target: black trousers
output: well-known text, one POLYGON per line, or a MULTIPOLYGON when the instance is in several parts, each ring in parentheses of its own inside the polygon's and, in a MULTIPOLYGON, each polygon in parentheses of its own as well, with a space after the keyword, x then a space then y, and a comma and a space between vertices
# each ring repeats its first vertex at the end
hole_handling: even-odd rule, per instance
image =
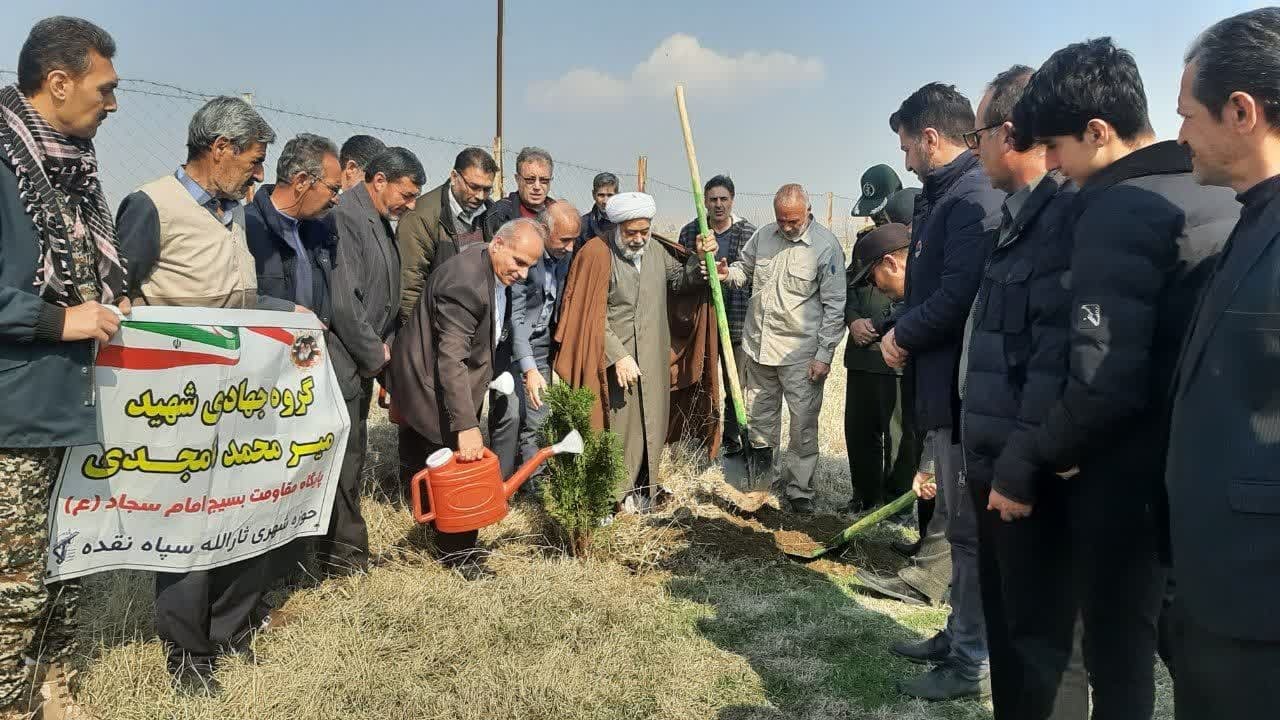
POLYGON ((920 441, 902 400, 901 377, 890 375, 853 371, 847 377, 844 427, 854 498, 861 501, 866 508, 875 507, 895 498, 910 489, 920 456, 920 441))
POLYGON ((185 666, 207 671, 213 669, 217 656, 247 648, 251 639, 252 623, 262 619, 253 617, 269 581, 270 569, 273 565, 272 552, 257 557, 210 570, 185 573, 157 573, 154 618, 157 634, 167 646, 169 671, 176 672, 185 666))
POLYGON ((1115 478, 1080 475, 1068 479, 1043 482, 1031 516, 1008 524, 986 510, 988 492, 975 490, 974 501, 984 508, 980 521, 980 572, 991 657, 993 701, 997 718, 1048 718, 1062 673, 1071 655, 1073 623, 1079 615, 1084 627, 1083 647, 1085 663, 1093 689, 1094 720, 1125 720, 1151 717, 1154 705, 1154 665, 1165 572, 1158 561, 1155 533, 1145 494, 1117 486, 1115 478))
POLYGON ((367 527, 361 511, 361 503, 363 472, 366 460, 368 434, 367 421, 373 396, 373 380, 362 379, 359 393, 346 403, 351 426, 339 478, 329 530, 316 544, 317 557, 321 573, 338 574, 367 571, 369 559, 369 548, 367 527))
MULTIPOLYGON (((444 446, 429 441, 406 423, 399 426, 399 451, 402 487, 406 489, 406 493, 413 476, 425 468, 427 457, 444 446)), ((444 533, 437 531, 434 537, 436 546, 443 561, 447 563, 465 557, 468 551, 476 547, 479 531, 470 531, 463 533, 444 533)), ((429 506, 429 499, 423 499, 429 506)))
POLYGON ((1175 601, 1170 620, 1170 643, 1178 670, 1174 678, 1175 712, 1177 720, 1247 720, 1280 717, 1280 643, 1238 639, 1219 635, 1201 626, 1175 601))
POLYGON ((979 566, 982 601, 987 630, 994 712, 996 720, 1046 720, 1053 711, 1060 681, 1071 654, 1076 613, 1070 562, 1068 508, 1065 485, 1054 484, 1042 490, 1029 517, 1013 522, 1003 522, 997 512, 986 510, 989 492, 972 483, 974 502, 979 514, 979 566))

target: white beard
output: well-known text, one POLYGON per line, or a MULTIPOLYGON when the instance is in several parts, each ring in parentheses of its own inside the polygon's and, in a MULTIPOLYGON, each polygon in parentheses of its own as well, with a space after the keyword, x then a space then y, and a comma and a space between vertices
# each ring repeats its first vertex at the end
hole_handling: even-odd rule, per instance
POLYGON ((645 249, 645 245, 637 250, 630 250, 622 240, 620 227, 614 229, 613 243, 623 257, 628 261, 634 264, 638 264, 644 255, 645 249))

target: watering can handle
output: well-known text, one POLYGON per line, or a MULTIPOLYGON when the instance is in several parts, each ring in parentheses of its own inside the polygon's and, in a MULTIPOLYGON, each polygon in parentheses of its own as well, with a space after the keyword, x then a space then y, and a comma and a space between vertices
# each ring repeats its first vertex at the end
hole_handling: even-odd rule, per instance
POLYGON ((435 520, 436 514, 433 508, 424 512, 422 509, 423 505, 422 501, 424 497, 429 497, 428 479, 429 473, 428 469, 424 469, 412 477, 410 484, 411 508, 415 521, 421 524, 429 523, 435 520))

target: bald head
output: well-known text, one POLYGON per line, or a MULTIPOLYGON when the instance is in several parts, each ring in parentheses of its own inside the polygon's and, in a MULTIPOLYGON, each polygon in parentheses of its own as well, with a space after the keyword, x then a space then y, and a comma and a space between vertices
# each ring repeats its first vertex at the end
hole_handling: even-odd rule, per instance
POLYGON ((549 232, 544 246, 548 254, 557 259, 561 258, 571 252, 581 232, 581 217, 576 208, 566 201, 559 200, 548 205, 538 214, 537 219, 549 232))
POLYGON ((789 240, 797 240, 804 234, 808 227, 810 215, 808 195, 800 184, 793 183, 784 185, 777 191, 774 200, 775 219, 780 233, 789 240))
POLYGON ((526 218, 519 218, 502 225, 494 236, 489 246, 489 253, 495 276, 505 285, 509 286, 524 279, 527 275, 529 268, 541 258, 548 233, 543 225, 535 220, 526 218))

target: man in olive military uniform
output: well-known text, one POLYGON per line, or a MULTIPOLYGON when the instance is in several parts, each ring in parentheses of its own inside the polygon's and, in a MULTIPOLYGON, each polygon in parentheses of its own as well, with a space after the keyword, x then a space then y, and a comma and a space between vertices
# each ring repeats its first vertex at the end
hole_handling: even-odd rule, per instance
MULTIPOLYGON (((851 263, 846 275, 848 281, 845 320, 850 332, 844 357, 847 373, 845 420, 845 434, 853 493, 847 512, 854 514, 876 507, 910 489, 920 452, 919 442, 902 398, 902 372, 886 365, 880 352, 878 330, 889 317, 891 300, 870 283, 855 283, 854 279, 865 272, 855 263, 851 263)), ((871 217, 877 227, 892 221, 909 225, 915 193, 904 191, 898 175, 888 165, 875 165, 862 175, 862 195, 852 212, 856 216, 871 217)))

